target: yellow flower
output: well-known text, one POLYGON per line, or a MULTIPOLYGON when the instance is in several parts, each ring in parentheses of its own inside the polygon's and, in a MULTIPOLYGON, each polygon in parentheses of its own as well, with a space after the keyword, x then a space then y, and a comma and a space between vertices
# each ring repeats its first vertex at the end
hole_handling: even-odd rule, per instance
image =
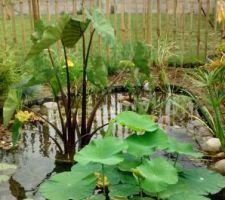
POLYGON ((32 114, 27 111, 20 111, 16 113, 15 118, 16 118, 21 122, 23 123, 28 121, 30 119, 31 115, 32 114))
POLYGON ((110 185, 110 184, 107 177, 105 175, 104 178, 104 184, 103 182, 103 178, 102 174, 101 174, 98 172, 96 172, 95 175, 97 178, 97 187, 99 188, 103 188, 105 186, 106 187, 110 185))
POLYGON ((74 67, 74 63, 69 59, 67 59, 68 67, 74 67))

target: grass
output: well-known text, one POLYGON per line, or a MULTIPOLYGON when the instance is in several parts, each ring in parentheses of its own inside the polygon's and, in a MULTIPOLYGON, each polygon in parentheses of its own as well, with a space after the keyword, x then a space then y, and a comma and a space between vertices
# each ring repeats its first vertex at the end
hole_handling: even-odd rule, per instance
MULTIPOLYGON (((185 14, 183 20, 181 16, 177 15, 177 19, 176 34, 174 31, 174 24, 173 15, 169 15, 161 14, 161 23, 160 38, 158 38, 157 33, 157 15, 153 13, 152 18, 152 43, 153 55, 157 56, 157 48, 158 44, 166 46, 173 46, 172 51, 173 55, 170 60, 171 63, 182 64, 186 64, 204 61, 206 56, 205 53, 205 41, 206 33, 205 28, 206 24, 206 20, 204 16, 201 16, 200 21, 200 46, 199 59, 197 56, 197 31, 198 15, 193 15, 192 31, 190 30, 191 24, 191 18, 189 14, 185 14), (184 29, 182 29, 183 24, 184 22, 184 29)), ((16 44, 13 38, 12 24, 12 20, 7 20, 5 24, 5 35, 2 27, 0 30, 0 40, 2 44, 6 44, 9 48, 17 49, 18 54, 24 56, 29 50, 31 43, 30 36, 32 32, 32 29, 29 16, 23 15, 25 16, 16 16, 16 32, 17 40, 16 44), (23 37, 22 22, 24 26, 25 45, 23 45, 23 37)), ((146 30, 143 26, 143 14, 131 14, 131 28, 129 31, 128 22, 128 16, 126 13, 125 18, 125 23, 126 29, 125 34, 127 38, 126 42, 130 43, 134 43, 136 41, 145 41, 146 35, 146 30)), ((220 42, 220 32, 215 30, 209 26, 208 41, 208 46, 207 50, 208 54, 214 54, 215 48, 220 42)), ((116 17, 116 31, 118 40, 121 42, 122 35, 121 28, 121 15, 117 14, 116 17)), ((94 44, 95 42, 95 47, 98 46, 98 37, 95 37, 94 44)), ((110 15, 110 19, 113 25, 114 23, 114 15, 110 15)), ((54 21, 56 17, 52 15, 52 21, 54 21)), ((95 49, 99 50, 99 47, 93 49, 95 52, 95 49)), ((2 24, 2 19, 0 19, 0 24, 2 24)))

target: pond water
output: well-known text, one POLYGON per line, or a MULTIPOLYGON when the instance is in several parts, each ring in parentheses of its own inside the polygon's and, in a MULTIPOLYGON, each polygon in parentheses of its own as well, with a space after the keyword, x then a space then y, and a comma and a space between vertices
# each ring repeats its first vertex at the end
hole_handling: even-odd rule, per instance
MULTIPOLYGON (((37 127, 26 126, 20 142, 17 149, 8 151, 4 150, 0 150, 0 161, 8 163, 16 164, 18 168, 8 181, 0 184, 0 200, 21 200, 25 199, 44 200, 38 192, 38 188, 41 183, 52 174, 65 170, 69 170, 71 166, 61 165, 55 162, 55 158, 57 151, 56 147, 48 136, 49 134, 56 139, 58 139, 53 129, 47 126, 38 125, 37 127)), ((176 110, 179 114, 179 120, 176 119, 176 115, 171 115, 171 110, 176 111, 169 100, 165 105, 163 110, 158 113, 158 120, 162 127, 170 134, 182 140, 182 141, 191 142, 197 147, 195 141, 191 132, 194 131, 192 124, 193 120, 189 118, 186 118, 186 113, 181 114, 180 110, 176 110)), ((96 116, 94 127, 98 127, 106 123, 118 113, 124 110, 131 109, 133 105, 127 99, 127 95, 121 94, 114 94, 107 97, 102 105, 98 110, 96 116)), ((45 113, 50 121, 57 122, 58 118, 54 104, 48 103, 44 105, 47 108, 45 113)), ((200 166, 205 165, 204 161, 191 161, 181 157, 183 163, 187 166, 200 166)), ((123 127, 117 126, 115 128, 115 133, 122 137, 123 137, 129 134, 129 130, 123 127)), ((224 200, 225 198, 224 194, 220 193, 221 196, 211 197, 215 200, 224 200)), ((190 113, 196 114, 193 108, 193 105, 189 104, 188 111, 190 113)), ((39 109, 36 105, 35 109, 39 109)), ((142 100, 146 102, 146 99, 142 100)))

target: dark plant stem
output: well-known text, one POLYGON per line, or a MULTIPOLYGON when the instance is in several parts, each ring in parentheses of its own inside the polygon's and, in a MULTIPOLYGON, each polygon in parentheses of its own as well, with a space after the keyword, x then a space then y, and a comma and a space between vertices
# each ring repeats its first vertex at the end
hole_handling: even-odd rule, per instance
MULTIPOLYGON (((88 133, 92 130, 91 129, 94 119, 95 115, 97 110, 104 99, 104 98, 109 92, 111 88, 115 83, 117 81, 118 81, 121 76, 124 72, 126 70, 122 70, 124 71, 121 71, 119 75, 112 81, 106 90, 98 100, 95 104, 90 115, 88 119, 87 126, 87 131, 88 133)), ((92 139, 89 136, 88 140, 92 139)))
POLYGON ((67 87, 67 112, 68 110, 67 115, 67 135, 69 146, 69 148, 74 148, 75 139, 75 135, 73 131, 72 133, 71 122, 71 92, 70 88, 71 88, 70 80, 70 76, 68 62, 68 58, 66 48, 64 44, 63 45, 63 41, 62 43, 63 47, 65 63, 66 67, 66 71, 67 87))
MULTIPOLYGON (((89 57, 90 52, 94 34, 95 30, 96 29, 94 29, 91 34, 87 50, 87 54, 86 52, 85 43, 85 37, 83 34, 83 72, 82 89, 82 109, 81 126, 81 135, 85 135, 87 132, 86 116, 87 98, 87 77, 86 79, 87 73, 87 69, 89 57)), ((85 139, 85 136, 81 142, 81 147, 83 147, 90 142, 85 139)))

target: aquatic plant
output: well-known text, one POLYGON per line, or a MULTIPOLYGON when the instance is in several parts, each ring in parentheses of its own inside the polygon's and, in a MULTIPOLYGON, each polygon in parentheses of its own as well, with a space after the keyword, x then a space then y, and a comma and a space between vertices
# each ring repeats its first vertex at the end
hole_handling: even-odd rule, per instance
POLYGON ((119 114, 113 119, 111 123, 129 127, 128 128, 134 132, 127 137, 122 139, 112 136, 113 132, 111 128, 107 130, 106 135, 99 139, 93 139, 90 143, 77 153, 74 158, 77 163, 72 167, 71 171, 53 175, 46 182, 42 184, 39 190, 44 197, 50 200, 63 200, 72 199, 76 200, 89 199, 105 200, 108 199, 124 199, 142 200, 146 199, 179 200, 183 200, 185 194, 185 200, 209 200, 206 195, 218 193, 225 185, 225 179, 223 176, 204 168, 185 168, 179 161, 178 156, 180 155, 195 158, 200 158, 202 154, 194 150, 191 144, 183 143, 174 138, 170 138, 153 120, 151 116, 138 114, 133 112, 127 111, 119 114), (159 157, 159 151, 171 153, 175 155, 173 160, 169 160, 161 153, 159 157))
MULTIPOLYGON (((100 59, 92 60, 92 66, 88 67, 91 48, 94 35, 97 32, 109 45, 113 45, 115 41, 114 30, 104 17, 102 13, 96 8, 91 14, 86 10, 87 17, 85 21, 73 17, 69 15, 61 16, 57 23, 52 25, 46 26, 42 21, 38 21, 36 25, 36 31, 32 35, 33 44, 27 56, 27 59, 38 59, 43 58, 42 66, 38 66, 37 71, 25 77, 18 85, 18 86, 10 91, 4 106, 4 123, 6 126, 16 110, 30 110, 23 103, 22 97, 23 92, 27 87, 39 85, 46 85, 50 87, 55 100, 57 104, 60 120, 61 130, 46 119, 40 116, 44 121, 54 128, 56 132, 59 136, 63 143, 63 149, 56 140, 54 140, 59 148, 60 152, 66 154, 70 160, 74 154, 76 143, 81 148, 88 144, 91 138, 97 132, 92 130, 92 125, 97 109, 109 91, 114 82, 121 76, 122 71, 109 85, 107 79, 107 72, 100 59), (87 115, 87 86, 88 82, 93 84, 104 91, 101 95, 91 111, 87 115), (81 65, 75 65, 68 55, 68 49, 73 48, 77 43, 82 38, 82 61, 81 65), (57 55, 51 47, 54 44, 61 41, 64 60, 63 67, 59 64, 57 55), (91 32, 87 46, 86 41, 85 32, 90 23, 92 26, 91 32), (81 106, 81 124, 80 127, 77 120, 78 116, 78 111, 81 106), (65 118, 63 115, 63 110, 65 113, 65 118), (47 54, 48 60, 46 58, 47 54)), ((19 137, 19 129, 23 125, 16 120, 13 130, 14 139, 19 137)))

